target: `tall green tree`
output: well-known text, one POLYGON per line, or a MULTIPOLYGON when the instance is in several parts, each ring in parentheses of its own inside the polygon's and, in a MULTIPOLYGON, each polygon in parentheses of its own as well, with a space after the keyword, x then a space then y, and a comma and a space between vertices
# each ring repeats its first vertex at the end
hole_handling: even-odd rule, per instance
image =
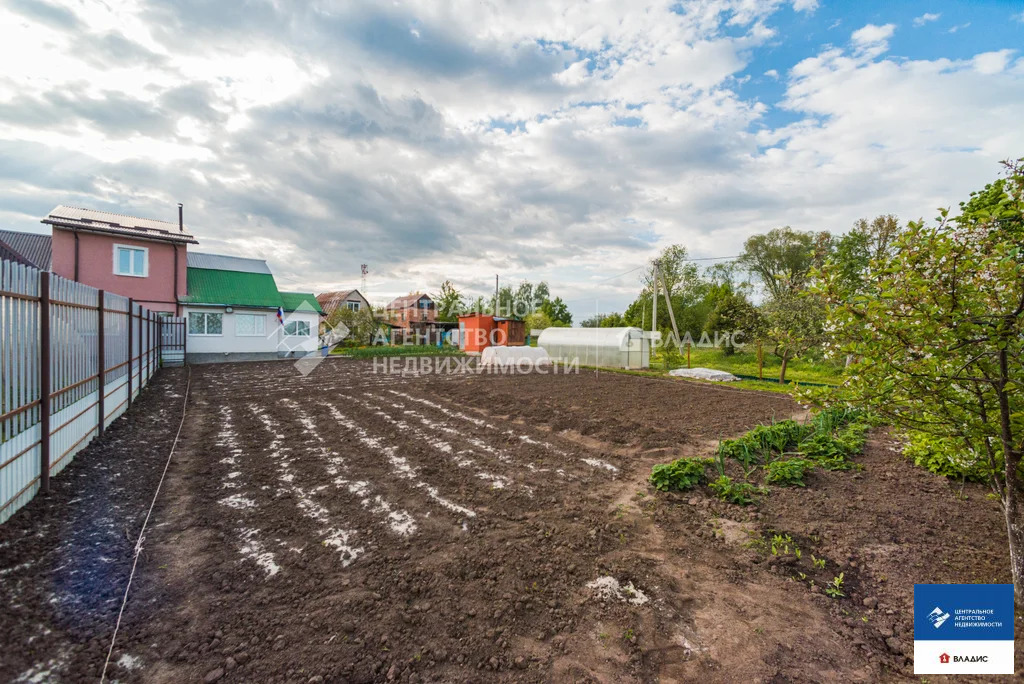
POLYGON ((825 231, 820 233, 797 231, 787 226, 752 236, 746 240, 743 251, 737 261, 739 266, 746 269, 762 283, 770 299, 775 299, 802 291, 810 284, 812 271, 822 266, 833 247, 831 235, 825 231))
POLYGON ((540 311, 547 315, 553 323, 561 323, 567 326, 572 325, 572 316, 567 306, 559 296, 554 299, 545 301, 541 304, 540 311))
POLYGON ((860 218, 854 225, 851 230, 836 241, 835 248, 826 261, 831 265, 836 278, 836 285, 845 288, 850 296, 855 296, 863 290, 865 280, 870 271, 872 261, 876 261, 894 256, 896 241, 902 231, 899 221, 894 215, 878 215, 872 222, 860 218))
POLYGON ((459 314, 464 310, 465 299, 450 280, 446 280, 441 285, 440 292, 432 297, 437 308, 437 319, 441 321, 452 322, 456 321, 459 314))
POLYGON ((1021 470, 1024 444, 1024 170, 1020 161, 1006 164, 1006 176, 973 194, 954 219, 944 210, 936 224, 913 222, 895 240, 894 250, 871 264, 862 295, 850 298, 840 271, 826 268, 821 288, 832 307, 828 324, 842 350, 861 359, 851 367, 843 398, 869 407, 895 427, 962 444, 963 456, 987 466, 992 490, 999 498, 1006 526, 1011 569, 1018 606, 1024 606, 1024 485, 1021 470))

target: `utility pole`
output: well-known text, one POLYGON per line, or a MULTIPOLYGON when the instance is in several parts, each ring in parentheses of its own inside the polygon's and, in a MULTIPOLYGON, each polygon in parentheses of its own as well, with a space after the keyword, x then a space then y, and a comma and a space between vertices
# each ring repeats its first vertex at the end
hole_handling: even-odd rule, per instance
POLYGON ((658 291, 659 269, 659 261, 654 259, 653 266, 652 312, 652 333, 657 332, 657 305, 658 291))
MULTIPOLYGON (((669 290, 666 283, 663 281, 664 294, 669 316, 673 331, 676 344, 680 344, 681 340, 675 318, 670 297, 669 290)), ((667 357, 666 359, 666 367, 667 365, 667 357)))
POLYGON ((499 277, 496 273, 495 280, 495 294, 493 315, 499 315, 499 277))

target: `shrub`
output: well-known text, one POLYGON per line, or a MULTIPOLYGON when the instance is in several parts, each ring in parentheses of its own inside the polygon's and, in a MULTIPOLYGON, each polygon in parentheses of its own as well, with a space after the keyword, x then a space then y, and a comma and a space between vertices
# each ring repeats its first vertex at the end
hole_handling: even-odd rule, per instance
POLYGON ((811 460, 796 458, 774 460, 766 466, 765 482, 791 486, 795 485, 801 487, 805 486, 803 479, 806 473, 814 468, 814 464, 811 460))
POLYGON ((650 481, 655 488, 661 491, 686 491, 708 480, 704 469, 712 463, 712 459, 680 458, 670 463, 655 465, 652 469, 650 481))
MULTIPOLYGON (((946 438, 919 432, 909 432, 906 436, 908 440, 903 449, 903 455, 912 460, 916 465, 936 474, 958 480, 979 481, 988 481, 990 467, 981 455, 973 457, 967 453, 963 443, 952 438, 946 438)), ((1001 457, 997 465, 1002 469, 1001 457)))
POLYGON ((730 477, 723 475, 708 485, 721 500, 741 505, 747 505, 754 502, 754 496, 767 493, 766 488, 758 487, 746 482, 738 483, 734 483, 730 477))

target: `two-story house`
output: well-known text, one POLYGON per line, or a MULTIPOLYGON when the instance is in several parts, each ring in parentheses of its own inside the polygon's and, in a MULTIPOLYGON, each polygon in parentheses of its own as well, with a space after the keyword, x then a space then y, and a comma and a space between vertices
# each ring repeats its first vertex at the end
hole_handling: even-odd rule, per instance
POLYGON ((182 223, 179 204, 179 224, 106 212, 59 205, 41 222, 52 227, 51 246, 51 269, 55 274, 110 292, 129 297, 150 310, 177 315, 180 311, 179 299, 187 293, 187 246, 198 242, 182 223))
POLYGON ((432 323, 436 321, 436 305, 428 294, 414 293, 409 295, 395 298, 385 308, 386 317, 389 322, 406 330, 412 330, 415 323, 432 323))

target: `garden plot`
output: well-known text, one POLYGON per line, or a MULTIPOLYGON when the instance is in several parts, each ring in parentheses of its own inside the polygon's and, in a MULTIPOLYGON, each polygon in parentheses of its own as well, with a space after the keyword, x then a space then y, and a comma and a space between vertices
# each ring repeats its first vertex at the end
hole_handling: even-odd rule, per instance
MULTIPOLYGON (((289 362, 195 366, 184 432, 152 519, 108 675, 121 682, 234 681, 716 681, 900 679, 906 671, 897 619, 864 606, 868 567, 849 567, 853 539, 885 536, 871 521, 907 506, 937 519, 954 519, 940 488, 899 487, 896 479, 869 507, 861 504, 852 478, 824 478, 806 489, 772 495, 763 511, 778 511, 770 522, 756 512, 695 494, 654 496, 646 481, 653 465, 686 455, 709 455, 718 440, 800 411, 787 397, 605 373, 570 376, 387 375, 373 372, 373 363, 331 358, 304 377, 289 362), (766 534, 768 529, 791 531, 800 544, 849 577, 850 596, 841 605, 790 582, 782 565, 759 558, 733 533, 766 534)), ((56 479, 54 496, 40 497, 0 528, 0 597, 9 611, 0 620, 0 636, 18 647, 0 658, 0 679, 98 680, 132 558, 133 543, 177 426, 185 370, 158 375, 156 391, 56 479)), ((900 528, 899 567, 944 567, 936 555, 920 555, 907 522, 900 528)), ((964 523, 972 529, 999 528, 998 513, 964 523)), ((900 595, 877 593, 898 615, 900 595)), ((960 542, 973 559, 993 552, 960 542)), ((946 582, 993 578, 947 574, 946 582)), ((868 558, 885 561, 879 543, 868 558)), ((947 544, 940 557, 958 558, 947 544)), ((876 459, 898 459, 886 449, 876 459)))

